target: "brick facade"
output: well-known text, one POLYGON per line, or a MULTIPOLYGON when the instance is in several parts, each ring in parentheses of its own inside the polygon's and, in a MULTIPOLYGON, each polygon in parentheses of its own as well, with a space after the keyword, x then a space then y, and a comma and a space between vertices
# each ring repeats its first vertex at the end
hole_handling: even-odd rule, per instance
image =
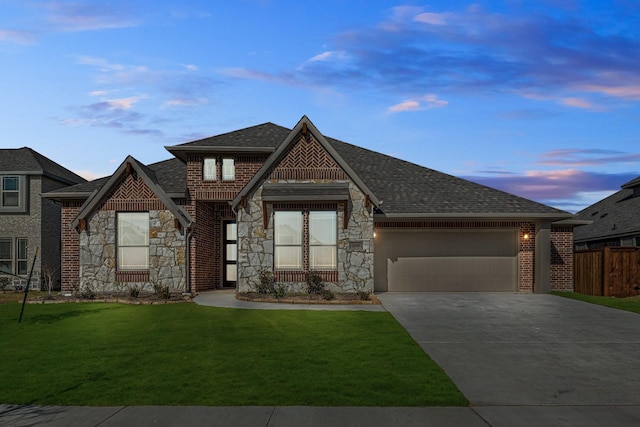
POLYGON ((573 291, 573 227, 552 226, 551 231, 551 290, 573 291))

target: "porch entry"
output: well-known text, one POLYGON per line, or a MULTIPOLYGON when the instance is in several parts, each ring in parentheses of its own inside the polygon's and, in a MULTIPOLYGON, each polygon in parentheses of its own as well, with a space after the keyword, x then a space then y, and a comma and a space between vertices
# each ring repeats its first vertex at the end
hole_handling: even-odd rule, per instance
POLYGON ((235 288, 237 280, 237 223, 233 220, 223 221, 223 287, 230 288, 235 288))

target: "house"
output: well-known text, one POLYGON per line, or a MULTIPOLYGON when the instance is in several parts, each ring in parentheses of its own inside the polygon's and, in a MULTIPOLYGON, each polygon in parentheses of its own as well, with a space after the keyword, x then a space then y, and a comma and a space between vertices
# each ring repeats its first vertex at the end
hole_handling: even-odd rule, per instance
POLYGON ((33 286, 39 288, 41 274, 45 274, 54 283, 58 281, 60 276, 61 236, 60 228, 61 214, 61 207, 50 200, 42 199, 40 194, 86 181, 81 177, 30 148, 25 147, 17 149, 0 149, 0 275, 3 286, 10 285, 24 286, 37 248, 41 250, 35 260, 32 280, 33 286))
POLYGON ((597 249, 609 246, 640 246, 640 176, 622 185, 621 190, 602 200, 584 209, 576 214, 576 219, 589 223, 575 228, 574 235, 575 250, 597 249))
POLYGON ((563 211, 324 136, 305 115, 291 130, 271 122, 167 148, 174 158, 148 166, 128 156, 110 177, 50 192, 45 196, 63 204, 63 290, 86 286, 98 291, 134 286, 161 286, 188 293, 226 287, 244 291, 254 289, 263 271, 273 272, 277 281, 292 290, 300 289, 309 270, 318 273, 329 286, 340 291, 479 291, 536 292, 572 288, 572 215, 563 211))

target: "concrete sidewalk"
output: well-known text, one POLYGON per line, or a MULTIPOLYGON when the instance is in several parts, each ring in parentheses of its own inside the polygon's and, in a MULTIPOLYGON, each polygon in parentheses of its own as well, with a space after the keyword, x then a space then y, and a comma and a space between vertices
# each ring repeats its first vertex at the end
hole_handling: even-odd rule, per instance
POLYGON ((333 426, 363 426, 372 427, 395 426, 409 427, 450 426, 542 427, 565 426, 598 427, 602 426, 615 427, 640 426, 640 407, 558 406, 509 406, 457 408, 453 407, 398 408, 364 407, 178 407, 154 406, 132 407, 80 407, 0 405, 0 425, 20 427, 35 426, 62 427, 155 426, 183 427, 217 425, 221 426, 308 427, 333 426))

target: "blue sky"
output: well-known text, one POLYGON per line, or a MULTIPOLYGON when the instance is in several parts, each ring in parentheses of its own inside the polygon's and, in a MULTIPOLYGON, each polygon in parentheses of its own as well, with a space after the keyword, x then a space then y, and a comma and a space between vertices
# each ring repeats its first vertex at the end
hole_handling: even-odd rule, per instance
POLYGON ((164 147, 266 122, 292 127, 306 114, 325 135, 574 212, 619 189, 620 185, 640 175, 640 2, 634 0, 604 1, 553 0, 457 1, 404 1, 327 0, 314 2, 263 0, 226 1, 58 1, 0 0, 0 148, 29 146, 89 179, 111 174, 129 153, 146 164, 170 158, 164 147))

